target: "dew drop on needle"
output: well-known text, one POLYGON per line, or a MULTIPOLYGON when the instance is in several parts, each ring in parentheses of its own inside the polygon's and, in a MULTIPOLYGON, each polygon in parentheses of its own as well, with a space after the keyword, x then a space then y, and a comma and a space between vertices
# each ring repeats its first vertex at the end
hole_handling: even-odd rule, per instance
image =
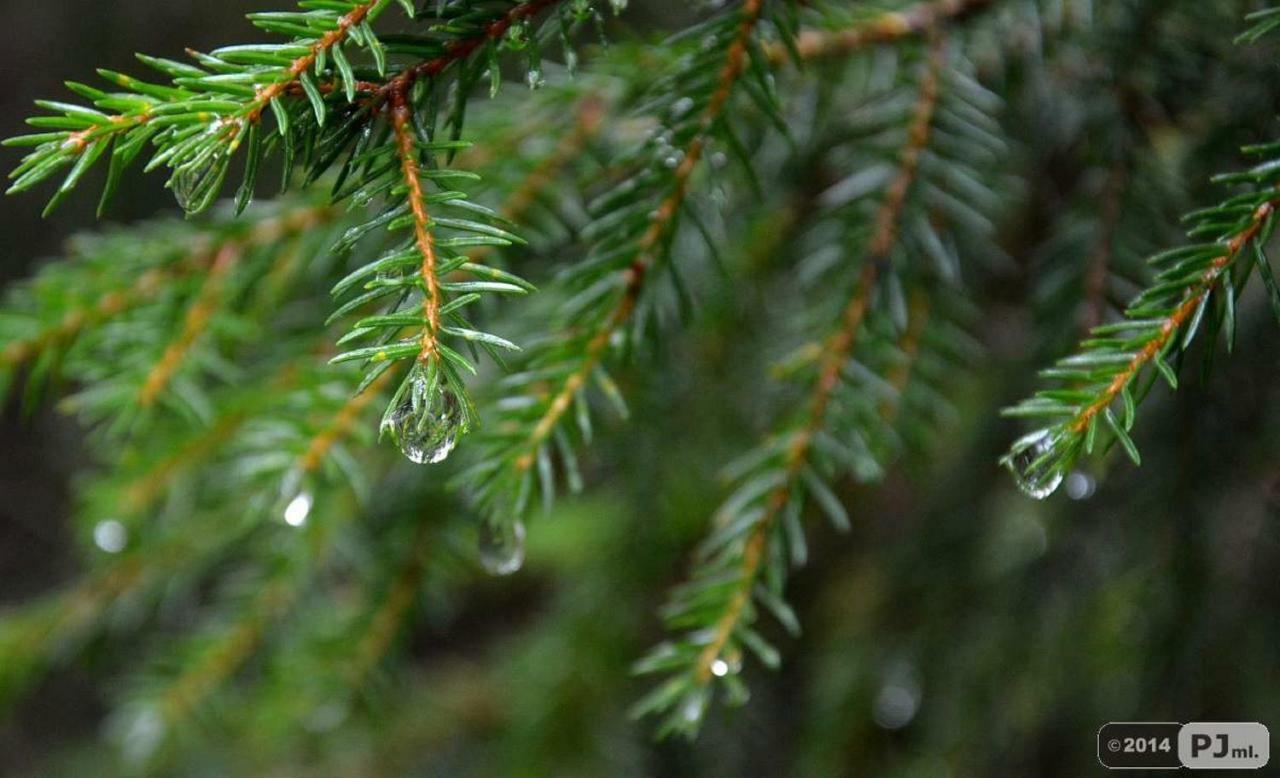
POLYGON ((1013 452, 1006 462, 1014 477, 1019 489, 1029 496, 1038 499, 1045 499, 1055 491, 1063 480, 1062 468, 1056 457, 1051 454, 1058 439, 1047 430, 1043 430, 1021 440, 1016 444, 1013 452))
POLYGON ((466 430, 462 407, 456 395, 448 389, 441 388, 425 396, 418 386, 409 391, 399 405, 382 422, 382 432, 392 438, 406 458, 417 464, 432 464, 444 461, 455 447, 459 438, 466 430))
POLYGON ((519 570, 525 558, 525 527, 520 520, 508 523, 482 522, 478 531, 478 556, 482 567, 492 575, 509 575, 519 570))

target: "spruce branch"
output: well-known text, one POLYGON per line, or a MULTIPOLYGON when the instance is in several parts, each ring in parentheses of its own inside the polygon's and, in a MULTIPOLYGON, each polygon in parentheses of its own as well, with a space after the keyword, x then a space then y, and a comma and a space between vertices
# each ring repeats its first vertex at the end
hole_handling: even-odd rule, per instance
POLYGON ((579 433, 590 437, 586 391, 592 379, 615 404, 622 408, 620 394, 602 367, 609 350, 635 312, 648 279, 668 249, 694 173, 715 130, 724 124, 726 108, 740 78, 746 73, 753 36, 765 9, 763 0, 746 0, 739 9, 711 23, 707 41, 724 41, 723 45, 707 47, 670 79, 673 85, 690 79, 708 83, 708 92, 699 98, 701 109, 694 113, 695 97, 676 98, 659 91, 657 101, 676 117, 665 136, 686 138, 680 148, 642 149, 638 163, 642 169, 602 197, 594 235, 600 239, 587 262, 599 279, 580 304, 587 310, 580 321, 570 322, 568 335, 547 342, 527 360, 527 371, 513 375, 504 388, 528 391, 527 401, 507 404, 514 412, 497 433, 488 435, 481 461, 463 478, 490 510, 489 522, 504 527, 518 525, 530 505, 535 469, 545 504, 555 494, 551 444, 575 484, 578 480, 571 443, 560 425, 568 412, 576 407, 579 433), (714 61, 716 77, 710 81, 699 77, 714 61), (606 224, 618 228, 611 233, 602 228, 606 224))
MULTIPOLYGON (((1136 401, 1146 393, 1139 383, 1147 367, 1153 368, 1176 390, 1177 376, 1169 361, 1187 349, 1207 318, 1219 319, 1229 334, 1234 328, 1237 282, 1231 278, 1241 255, 1250 252, 1260 254, 1280 199, 1267 190, 1234 197, 1217 207, 1193 214, 1189 234, 1212 240, 1158 254, 1149 261, 1160 271, 1155 282, 1126 309, 1123 321, 1094 328, 1091 338, 1082 342, 1080 351, 1041 373, 1066 387, 1046 390, 1006 411, 1007 415, 1033 419, 1060 419, 1017 440, 1002 461, 1013 471, 1021 487, 1032 496, 1044 498, 1054 491, 1071 465, 1084 453, 1092 453, 1107 430, 1137 464, 1141 459, 1129 433, 1136 420, 1136 401), (1220 300, 1221 310, 1210 310, 1211 297, 1220 300)), ((1231 178, 1261 181, 1269 179, 1268 162, 1249 173, 1231 178)))
POLYGON ((780 574, 761 579, 782 564, 780 539, 776 532, 785 514, 796 515, 805 485, 841 525, 849 522, 844 510, 811 469, 814 446, 829 421, 828 412, 858 343, 879 282, 898 239, 905 210, 934 122, 939 100, 941 72, 946 58, 941 37, 933 38, 905 140, 883 200, 872 221, 872 230, 857 280, 835 328, 823 344, 806 410, 796 426, 767 446, 766 460, 777 459, 777 466, 755 474, 722 508, 720 529, 707 541, 692 581, 675 592, 665 614, 671 627, 692 629, 679 644, 663 643, 636 667, 639 672, 664 672, 672 677, 636 706, 636 714, 664 714, 662 731, 696 734, 710 702, 712 683, 721 678, 733 700, 743 700, 746 689, 738 678, 744 645, 768 664, 776 664, 776 655, 750 627, 755 618, 753 603, 757 599, 787 624, 795 625, 795 618, 779 597, 780 574))
MULTIPOLYGON (((1216 182, 1246 187, 1246 191, 1186 216, 1187 235, 1196 243, 1158 253, 1147 260, 1157 277, 1132 301, 1119 321, 1095 327, 1074 353, 1040 373, 1054 385, 1004 412, 1009 416, 1030 420, 1042 425, 1015 441, 1001 462, 1011 470, 1021 490, 1040 500, 1052 494, 1081 456, 1118 444, 1136 465, 1142 460, 1131 434, 1137 418, 1137 408, 1156 380, 1149 367, 1175 391, 1178 385, 1176 366, 1206 324, 1210 351, 1221 333, 1229 350, 1234 347, 1238 296, 1256 267, 1276 309, 1280 312, 1280 294, 1265 255, 1265 246, 1273 228, 1277 204, 1275 172, 1280 143, 1248 147, 1244 151, 1266 159, 1245 172, 1217 176, 1216 182)), ((1251 26, 1237 41, 1254 42, 1276 28, 1273 9, 1248 15, 1251 26)))

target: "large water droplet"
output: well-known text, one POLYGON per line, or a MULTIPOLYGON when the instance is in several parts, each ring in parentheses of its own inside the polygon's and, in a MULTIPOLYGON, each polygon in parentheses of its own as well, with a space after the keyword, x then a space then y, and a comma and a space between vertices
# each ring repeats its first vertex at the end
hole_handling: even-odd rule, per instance
POLYGON ((310 493, 302 491, 289 500, 283 511, 283 517, 288 526, 299 527, 305 524, 313 506, 313 499, 310 493))
POLYGON ((231 155, 224 149, 217 149, 200 161, 180 167, 173 175, 170 182, 170 187, 179 206, 188 214, 196 214, 202 212, 216 199, 226 175, 231 155))
POLYGON ((1044 499, 1053 493, 1063 481, 1063 473, 1060 463, 1052 456, 1047 456, 1054 448, 1057 438, 1047 430, 1042 430, 1025 437, 1014 444, 1012 452, 1006 460, 1007 465, 1013 474, 1018 487, 1027 495, 1036 499, 1044 499))
POLYGON ((120 553, 126 547, 128 540, 128 531, 123 523, 115 519, 107 519, 96 524, 93 531, 93 538, 95 545, 105 552, 113 554, 120 553))
POLYGON ((525 527, 520 520, 509 523, 497 523, 485 520, 480 526, 478 536, 478 551, 480 564, 489 573, 495 575, 509 575, 519 570, 523 563, 525 555, 525 527))
POLYGON ((459 438, 466 430, 462 406, 455 394, 447 388, 441 388, 429 393, 424 388, 425 381, 415 378, 415 384, 394 411, 384 418, 381 429, 384 434, 389 435, 408 459, 416 464, 432 464, 442 462, 455 447, 459 438))
POLYGON ((732 651, 727 654, 717 658, 711 663, 710 668, 711 673, 717 677, 723 677, 740 672, 742 667, 742 661, 741 652, 737 651, 732 651))

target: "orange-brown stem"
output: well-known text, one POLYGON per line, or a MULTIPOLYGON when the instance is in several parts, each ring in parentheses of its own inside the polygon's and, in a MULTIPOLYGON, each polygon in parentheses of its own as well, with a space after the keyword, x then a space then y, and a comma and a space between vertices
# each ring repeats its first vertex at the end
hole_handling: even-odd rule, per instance
MULTIPOLYGON (((0 351, 0 368, 16 366, 34 357, 55 344, 69 341, 86 327, 124 313, 147 301, 164 288, 166 283, 200 272, 207 272, 225 243, 212 250, 203 244, 194 248, 187 257, 168 266, 150 269, 143 273, 127 288, 105 293, 95 304, 68 312, 61 322, 26 340, 13 342, 0 351)), ((273 243, 289 235, 296 234, 331 218, 337 212, 333 207, 302 208, 296 212, 262 222, 245 236, 227 242, 245 249, 273 243)))
POLYGON ((423 314, 426 323, 421 338, 421 346, 418 359, 425 363, 437 356, 439 348, 441 293, 437 269, 437 255, 434 239, 430 229, 430 219, 423 190, 419 158, 412 125, 412 115, 405 92, 398 91, 393 95, 392 124, 401 165, 402 177, 407 190, 414 228, 414 240, 421 258, 420 273, 424 289, 423 314))
POLYGON ((258 91, 245 116, 249 122, 256 122, 272 100, 284 94, 298 84, 303 74, 313 66, 322 52, 326 52, 339 45, 348 37, 350 30, 363 22, 378 3, 378 0, 371 0, 354 8, 339 19, 336 28, 327 32, 312 45, 307 53, 294 60, 287 70, 287 78, 262 87, 258 91))
POLYGON ((166 388, 193 345, 208 326, 218 309, 226 278, 242 255, 241 247, 229 242, 219 250, 195 303, 188 309, 182 331, 166 348, 160 360, 150 371, 145 378, 138 397, 139 404, 144 408, 152 406, 162 391, 166 388))
POLYGON ((513 7, 502 17, 489 24, 480 35, 454 41, 447 45, 443 54, 402 71, 380 88, 378 99, 393 99, 397 93, 405 93, 417 80, 438 75, 455 62, 466 59, 489 41, 501 38, 513 26, 564 0, 531 0, 513 7))
POLYGON ((388 369, 375 379, 364 392, 350 397, 338 412, 331 423, 311 439, 305 451, 297 462, 297 469, 303 473, 314 473, 323 462, 325 457, 339 441, 346 436, 355 425, 364 409, 376 398, 391 379, 394 369, 388 369))

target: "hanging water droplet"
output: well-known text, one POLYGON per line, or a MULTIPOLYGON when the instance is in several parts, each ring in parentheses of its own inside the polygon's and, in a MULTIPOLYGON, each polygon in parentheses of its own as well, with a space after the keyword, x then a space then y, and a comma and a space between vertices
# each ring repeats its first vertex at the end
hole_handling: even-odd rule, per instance
POLYGON ((299 527, 305 524, 313 506, 313 498, 310 493, 303 491, 295 495, 288 503, 283 512, 283 517, 288 526, 299 527))
POLYGON ((709 701, 709 695, 706 689, 698 689, 687 694, 680 705, 680 714, 684 721, 690 724, 696 724, 703 718, 709 701))
POLYGON ((729 651, 713 660, 709 668, 713 676, 722 677, 740 672, 742 668, 742 656, 741 652, 735 649, 730 649, 729 651))
POLYGON ((922 699, 922 688, 919 675, 912 664, 902 663, 890 669, 873 703, 873 717, 876 723, 883 728, 891 730, 898 730, 908 725, 917 715, 922 699))
POLYGON ((1053 449, 1058 439, 1046 429, 1032 434, 1016 442, 1010 455, 1005 461, 1012 473, 1018 486, 1025 494, 1036 499, 1044 499, 1053 493, 1063 481, 1062 469, 1055 457, 1047 456, 1053 449))
POLYGON ((680 98, 673 103, 671 107, 671 115, 675 118, 679 118, 691 110, 694 105, 694 100, 690 97, 686 96, 680 98))
POLYGON ((525 527, 521 521, 516 520, 510 523, 482 522, 478 532, 478 548, 479 560, 484 570, 494 575, 509 575, 519 570, 523 563, 525 555, 524 541, 525 537, 525 527))
POLYGON ((166 723, 160 712, 153 707, 148 706, 129 711, 128 718, 122 722, 121 733, 121 748, 126 761, 136 764, 146 761, 154 752, 164 738, 166 727, 166 723))
POLYGON ((1080 471, 1074 471, 1065 479, 1066 493, 1072 500, 1085 500, 1091 497, 1096 490, 1096 480, 1088 474, 1080 471))
POLYGON ((389 435, 408 459, 416 464, 432 464, 442 462, 456 446, 459 436, 467 431, 462 406, 455 394, 444 387, 428 394, 425 379, 415 378, 414 383, 399 405, 382 420, 381 429, 383 434, 389 435))
POLYGON ((718 168, 722 168, 728 163, 728 157, 723 151, 716 151, 711 156, 710 161, 713 167, 718 168))
POLYGON ((217 196, 227 172, 230 156, 223 148, 212 152, 201 160, 186 164, 176 170, 170 181, 170 187, 179 206, 189 215, 198 214, 207 208, 217 196))
POLYGON ((127 544, 128 538, 127 529, 123 523, 115 519, 107 519, 96 524, 93 531, 93 539, 96 546, 106 553, 115 554, 123 551, 127 544))
POLYGON ((178 203, 189 216, 206 210, 217 197, 227 173, 230 161, 242 140, 245 127, 243 120, 218 118, 211 122, 199 140, 200 147, 191 157, 181 157, 168 184, 178 203))

